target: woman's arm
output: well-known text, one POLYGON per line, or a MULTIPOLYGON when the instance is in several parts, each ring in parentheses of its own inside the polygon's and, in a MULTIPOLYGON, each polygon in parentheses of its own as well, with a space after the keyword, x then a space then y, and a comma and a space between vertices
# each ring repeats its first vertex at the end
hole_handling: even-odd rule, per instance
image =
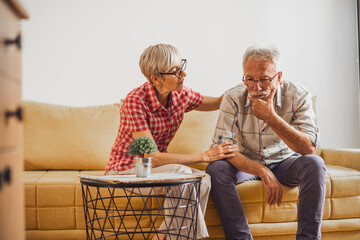
POLYGON ((201 105, 195 109, 193 110, 202 111, 211 111, 219 109, 223 96, 222 94, 220 97, 215 97, 203 96, 203 100, 201 105))
MULTIPOLYGON (((212 147, 208 150, 202 153, 188 154, 178 154, 157 152, 146 156, 153 157, 153 162, 152 160, 153 167, 156 167, 167 164, 175 163, 187 165, 192 164, 204 162, 210 162, 221 159, 233 157, 235 156, 234 152, 236 151, 235 145, 234 147, 231 142, 223 142, 222 144, 215 146, 217 147, 212 147)), ((149 137, 152 139, 154 138, 149 130, 138 132, 133 132, 132 134, 134 138, 144 136, 149 137)))

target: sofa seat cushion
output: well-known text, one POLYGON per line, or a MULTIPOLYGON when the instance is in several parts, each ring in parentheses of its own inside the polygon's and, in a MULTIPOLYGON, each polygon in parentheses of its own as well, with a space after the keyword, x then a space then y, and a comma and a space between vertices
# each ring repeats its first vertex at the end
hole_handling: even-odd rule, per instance
POLYGON ((26 229, 31 230, 39 229, 46 230, 85 229, 84 212, 82 206, 82 196, 80 180, 77 176, 81 174, 103 175, 104 171, 24 171, 25 195, 26 229))
MULTIPOLYGON (((79 175, 86 175, 99 176, 104 175, 104 171, 25 171, 25 175, 26 221, 26 230, 54 230, 85 229, 85 222, 83 204, 83 195, 79 175)), ((113 202, 109 198, 109 191, 105 188, 100 188, 101 197, 104 198, 102 202, 98 202, 98 204, 104 204, 105 207, 99 205, 96 213, 100 218, 106 215, 104 211, 98 209, 109 207, 115 210, 113 202)), ((131 229, 136 227, 137 221, 140 221, 141 226, 146 228, 151 226, 151 221, 149 217, 145 216, 138 220, 131 216, 128 216, 123 219, 127 222, 126 227, 131 229)), ((109 215, 114 217, 110 218, 111 223, 107 220, 105 224, 105 229, 110 229, 112 225, 119 225, 121 220, 117 215, 117 211, 110 211, 109 215)), ((142 198, 138 197, 133 199, 131 208, 141 210, 144 205, 142 198)), ((115 199, 116 206, 120 209, 127 206, 125 197, 120 199, 115 199)), ((93 199, 98 197, 98 193, 96 188, 91 187, 87 193, 93 199)), ((116 189, 114 193, 115 196, 124 196, 130 192, 125 193, 124 190, 116 189)), ((154 198, 147 202, 153 206, 158 205, 158 199, 154 198)), ((163 219, 160 217, 156 219, 156 225, 159 227, 163 219)), ((94 211, 89 208, 89 214, 93 217, 94 211)), ((105 222, 100 219, 101 225, 105 222)))
MULTIPOLYGON (((78 175, 103 175, 105 171, 25 171, 26 226, 30 230, 41 229, 45 230, 68 229, 85 229, 85 224, 82 197, 82 189, 78 175)), ((293 187, 282 186, 283 194, 283 203, 279 207, 276 205, 270 206, 264 203, 266 194, 261 181, 248 181, 243 183, 236 185, 237 190, 242 201, 249 223, 253 224, 262 223, 270 223, 293 222, 297 220, 297 210, 299 194, 299 187, 293 187)), ((338 166, 327 165, 326 188, 326 195, 323 219, 329 219, 360 218, 360 171, 338 166)), ((208 204, 206 215, 206 222, 208 226, 220 226, 221 224, 218 212, 211 198, 210 197, 208 204)), ((142 206, 140 202, 133 202, 133 208, 141 208, 142 206)), ((144 226, 149 224, 149 219, 142 219, 144 226)), ((128 219, 135 224, 135 219, 128 219)), ((115 224, 118 219, 114 218, 115 224)))
POLYGON ((332 166, 328 168, 327 172, 330 177, 331 183, 331 214, 330 219, 334 219, 355 218, 360 217, 360 171, 340 166, 332 166))

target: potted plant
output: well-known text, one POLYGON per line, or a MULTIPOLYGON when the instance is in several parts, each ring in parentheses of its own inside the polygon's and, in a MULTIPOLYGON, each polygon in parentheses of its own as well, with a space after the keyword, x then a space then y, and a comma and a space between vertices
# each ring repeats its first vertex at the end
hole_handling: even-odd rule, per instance
POLYGON ((128 154, 134 156, 135 156, 134 160, 136 171, 136 177, 147 177, 151 174, 152 157, 144 157, 145 153, 148 154, 154 153, 158 151, 156 143, 152 139, 148 137, 143 136, 141 137, 135 138, 130 145, 128 154))

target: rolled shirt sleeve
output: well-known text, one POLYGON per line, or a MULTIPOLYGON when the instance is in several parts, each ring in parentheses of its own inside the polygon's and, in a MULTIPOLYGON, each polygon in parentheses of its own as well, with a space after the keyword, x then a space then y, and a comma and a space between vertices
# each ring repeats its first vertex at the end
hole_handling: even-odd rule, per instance
POLYGON ((297 95, 293 104, 294 114, 292 122, 290 124, 296 128, 294 129, 296 129, 302 132, 307 136, 308 136, 311 141, 315 147, 317 147, 319 142, 319 128, 316 126, 315 121, 315 114, 313 109, 311 97, 310 93, 306 92, 302 92, 301 94, 297 95))
POLYGON ((203 101, 203 97, 200 93, 193 90, 189 88, 184 87, 184 92, 185 90, 188 97, 188 104, 186 108, 185 112, 188 112, 193 110, 201 105, 203 101))

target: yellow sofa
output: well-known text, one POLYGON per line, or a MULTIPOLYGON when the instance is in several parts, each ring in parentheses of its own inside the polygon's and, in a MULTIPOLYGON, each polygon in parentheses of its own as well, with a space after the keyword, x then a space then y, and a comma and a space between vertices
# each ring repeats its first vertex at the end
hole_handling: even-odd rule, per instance
MULTIPOLYGON (((119 121, 119 104, 77 108, 32 102, 24 102, 24 167, 26 223, 26 235, 27 239, 39 240, 44 239, 86 239, 85 223, 82 205, 82 198, 80 182, 77 176, 81 174, 103 175, 110 150, 116 135, 119 121)), ((337 239, 351 240, 360 239, 360 149, 322 149, 320 153, 327 163, 326 196, 322 228, 324 240, 337 239)), ((265 194, 261 181, 249 181, 236 186, 246 212, 252 233, 255 240, 277 240, 294 239, 297 227, 297 204, 300 189, 283 186, 283 203, 280 207, 264 204, 265 194)), ((219 112, 201 112, 193 111, 187 114, 177 134, 169 147, 169 152, 184 153, 200 152, 204 151, 209 147, 219 112)), ((218 213, 210 198, 207 209, 206 220, 211 239, 225 239, 218 213)), ((206 169, 206 164, 198 164, 194 167, 206 169)))

